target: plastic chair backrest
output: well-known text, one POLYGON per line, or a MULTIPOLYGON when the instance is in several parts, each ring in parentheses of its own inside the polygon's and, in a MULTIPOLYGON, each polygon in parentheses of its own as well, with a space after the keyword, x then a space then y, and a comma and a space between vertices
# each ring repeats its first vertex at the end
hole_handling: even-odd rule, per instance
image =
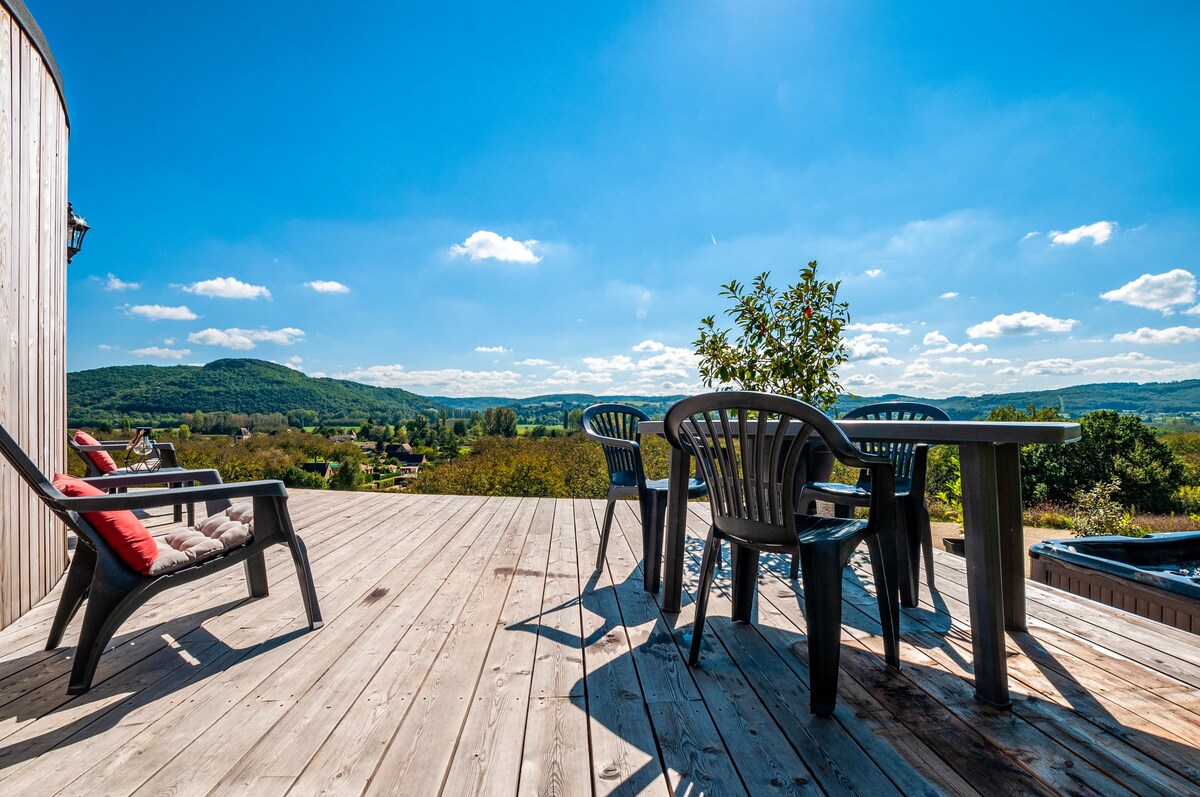
POLYGON ((717 392, 684 399, 669 409, 664 426, 668 442, 697 458, 709 487, 709 502, 715 527, 732 540, 758 546, 796 547, 795 493, 798 488, 794 476, 805 446, 798 444, 815 434, 822 439, 838 459, 862 465, 859 452, 829 418, 817 408, 792 398, 752 392, 717 392))
MULTIPOLYGON (((857 408, 846 413, 842 419, 921 421, 926 420, 950 420, 948 414, 936 406, 915 402, 882 402, 857 408)), ((897 479, 912 479, 917 444, 910 442, 891 442, 863 441, 856 444, 865 453, 886 456, 892 461, 897 479)), ((866 475, 862 474, 860 480, 867 479, 866 475)))
POLYGON ((611 483, 619 474, 629 474, 636 478, 642 471, 639 447, 618 446, 606 443, 606 439, 639 443, 638 422, 651 419, 646 413, 632 406, 613 403, 592 405, 583 411, 582 424, 584 435, 602 444, 611 483))

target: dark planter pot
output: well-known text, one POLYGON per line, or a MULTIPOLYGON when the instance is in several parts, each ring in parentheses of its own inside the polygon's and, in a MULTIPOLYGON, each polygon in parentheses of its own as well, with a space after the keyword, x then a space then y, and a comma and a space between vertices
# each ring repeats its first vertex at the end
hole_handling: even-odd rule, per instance
POLYGON ((943 539, 943 544, 945 548, 949 553, 961 556, 965 556, 965 538, 961 536, 956 537, 948 537, 943 539))

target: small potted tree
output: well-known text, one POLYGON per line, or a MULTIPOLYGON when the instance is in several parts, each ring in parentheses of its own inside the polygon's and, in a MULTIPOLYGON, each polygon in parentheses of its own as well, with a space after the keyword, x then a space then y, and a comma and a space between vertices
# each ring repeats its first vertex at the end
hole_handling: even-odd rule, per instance
MULTIPOLYGON (((840 281, 830 282, 818 279, 816 260, 801 269, 798 281, 779 290, 770 284, 770 272, 762 272, 747 286, 735 280, 721 287, 720 295, 733 303, 724 312, 734 320, 734 330, 718 328, 713 314, 701 319, 698 338, 693 344, 699 359, 698 370, 705 385, 771 393, 798 398, 827 412, 833 408, 841 391, 837 370, 848 358, 842 332, 849 321, 848 304, 837 300, 840 281)), ((805 481, 826 481, 832 472, 834 460, 826 449, 809 446, 804 472, 797 476, 805 481)))

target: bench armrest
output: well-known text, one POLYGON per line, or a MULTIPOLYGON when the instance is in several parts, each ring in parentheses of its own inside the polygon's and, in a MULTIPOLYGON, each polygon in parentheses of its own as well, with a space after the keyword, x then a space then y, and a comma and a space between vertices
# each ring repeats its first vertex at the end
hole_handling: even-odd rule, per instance
POLYGON ((132 493, 109 494, 101 496, 77 497, 64 497, 58 500, 64 509, 80 512, 129 510, 172 506, 179 504, 206 502, 251 497, 288 497, 283 481, 271 480, 256 481, 158 490, 143 490, 132 493))

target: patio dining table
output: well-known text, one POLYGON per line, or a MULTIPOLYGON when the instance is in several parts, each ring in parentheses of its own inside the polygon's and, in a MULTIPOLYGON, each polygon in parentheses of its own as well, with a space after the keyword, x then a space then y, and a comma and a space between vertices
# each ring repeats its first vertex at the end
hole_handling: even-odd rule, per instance
MULTIPOLYGON (((836 423, 854 441, 909 442, 958 445, 960 456, 968 595, 977 701, 1001 709, 1010 709, 1004 632, 1026 630, 1023 533, 1019 447, 1023 444, 1058 444, 1078 441, 1082 432, 1078 423, 848 420, 836 423)), ((686 487, 691 457, 672 447, 669 472, 670 486, 666 521, 662 605, 664 611, 677 613, 681 607, 686 533, 686 487)), ((640 433, 663 435, 662 421, 639 423, 640 433)), ((905 573, 902 563, 893 563, 892 572, 905 573)), ((735 587, 734 595, 753 593, 735 587)), ((894 550, 903 551, 906 546, 894 545, 894 550)))

